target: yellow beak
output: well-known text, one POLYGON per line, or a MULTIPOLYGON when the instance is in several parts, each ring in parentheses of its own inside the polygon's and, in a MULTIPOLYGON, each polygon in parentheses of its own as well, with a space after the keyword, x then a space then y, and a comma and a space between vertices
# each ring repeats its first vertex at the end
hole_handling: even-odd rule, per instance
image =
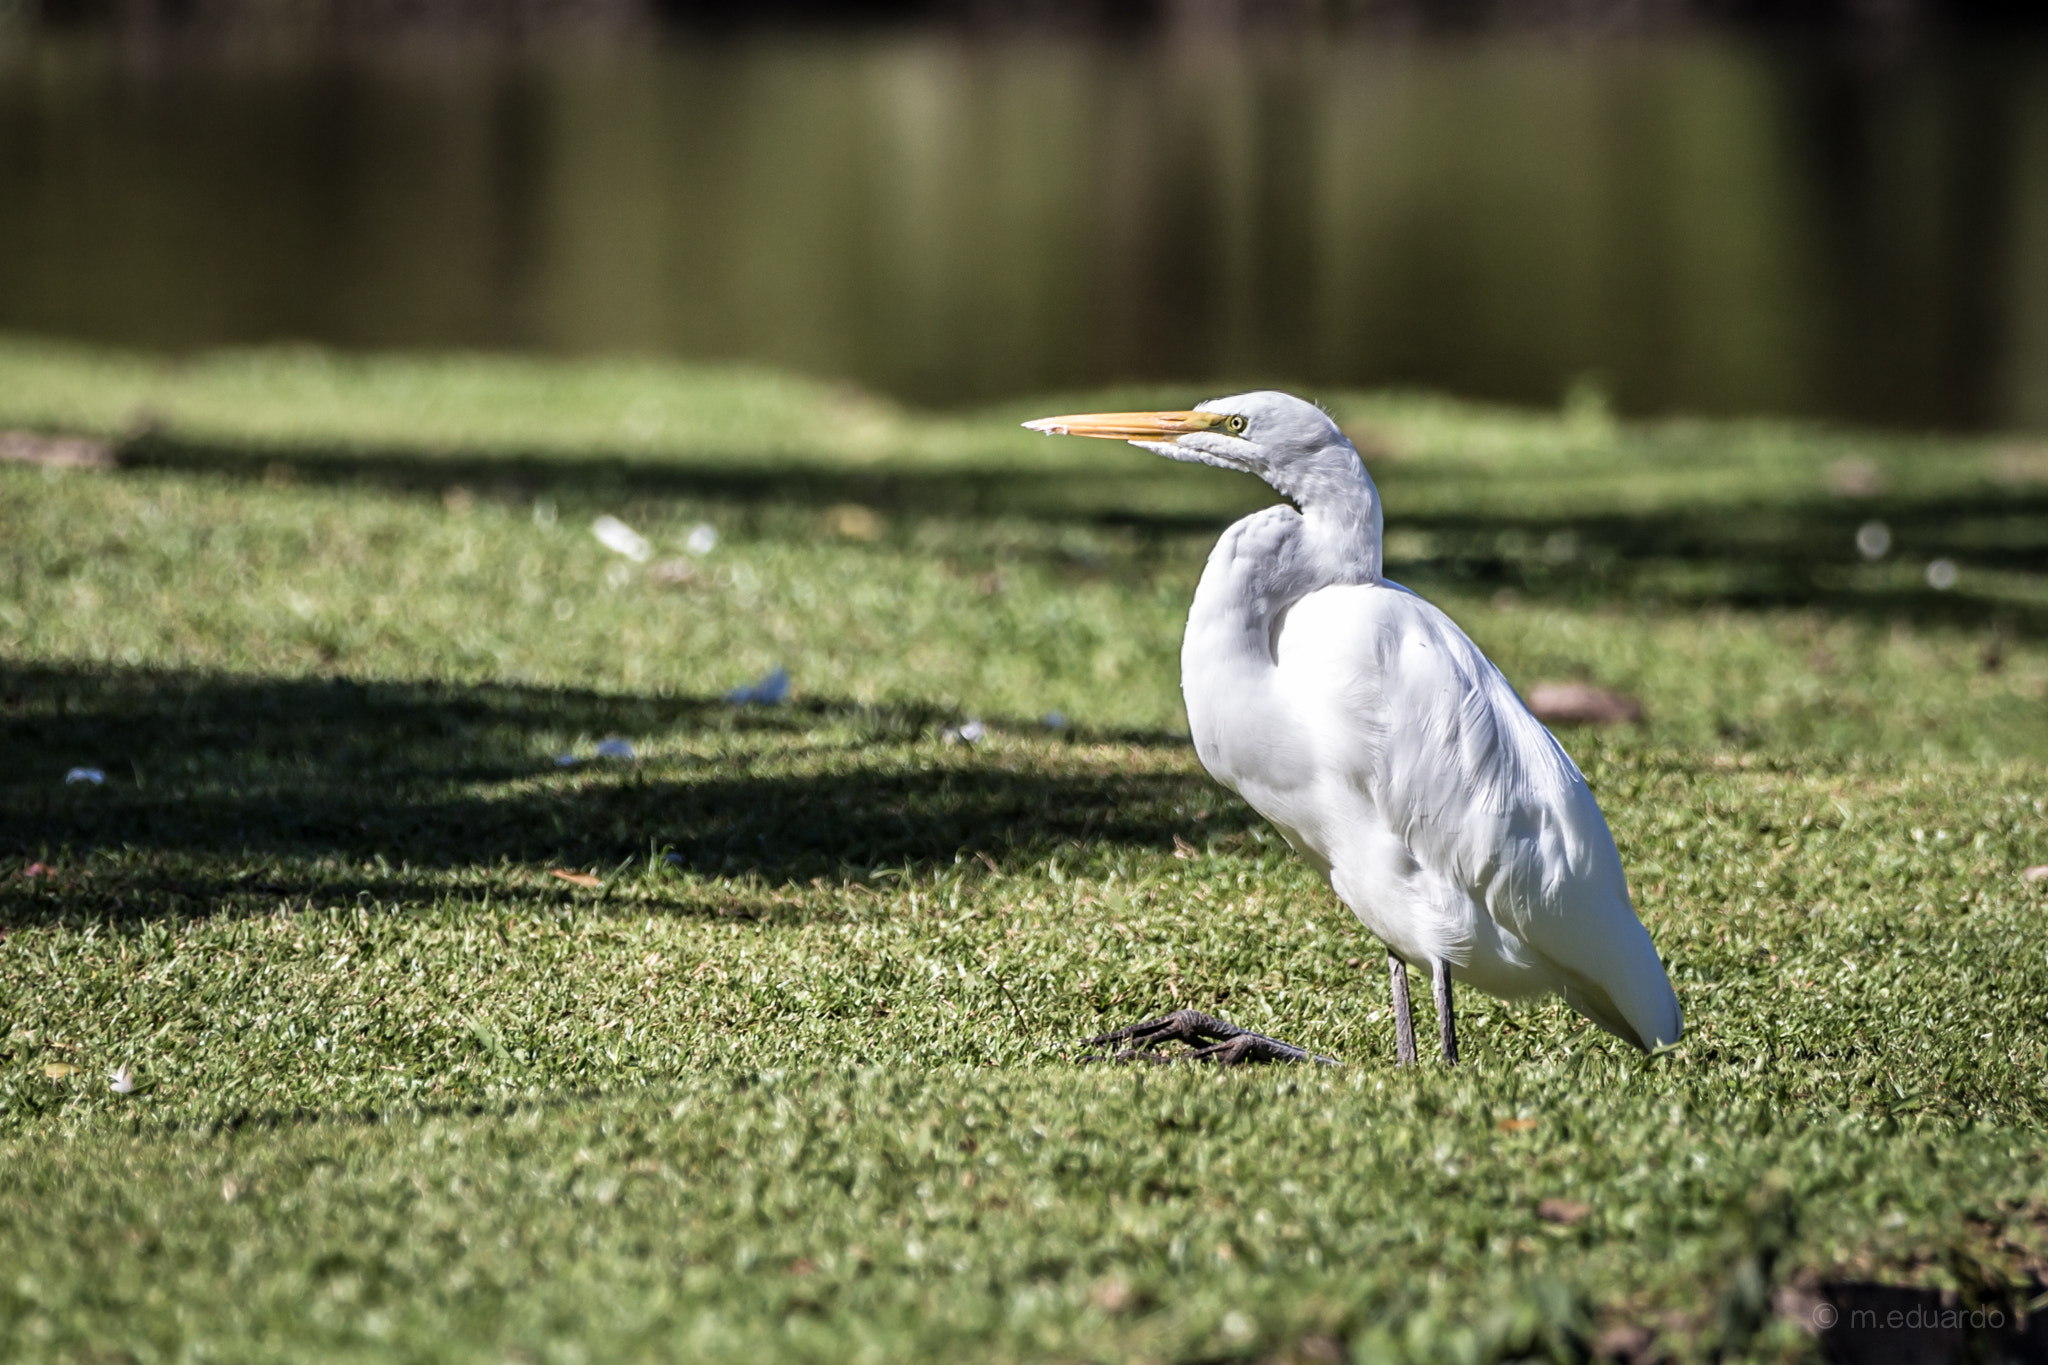
POLYGON ((1047 434, 1130 440, 1171 441, 1184 434, 1221 429, 1230 418, 1227 413, 1194 411, 1159 411, 1081 414, 1049 417, 1022 423, 1026 428, 1047 434))

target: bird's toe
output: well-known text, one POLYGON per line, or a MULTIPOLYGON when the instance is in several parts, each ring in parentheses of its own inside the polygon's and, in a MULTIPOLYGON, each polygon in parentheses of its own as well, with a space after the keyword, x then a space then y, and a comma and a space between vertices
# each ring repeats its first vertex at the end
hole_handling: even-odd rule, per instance
POLYGON ((1234 1036, 1241 1030, 1192 1009, 1181 1009, 1160 1017, 1143 1021, 1084 1040, 1088 1046, 1108 1046, 1120 1043, 1144 1045, 1167 1041, 1194 1042, 1207 1039, 1221 1039, 1234 1036))
POLYGON ((1111 1053, 1084 1054, 1081 1061, 1209 1061, 1223 1066, 1247 1062, 1313 1062, 1335 1066, 1335 1059, 1314 1054, 1294 1045, 1246 1030, 1227 1021, 1192 1009, 1183 1009, 1087 1039, 1084 1046, 1118 1049, 1111 1053), (1188 1048, 1171 1054, 1154 1050, 1162 1043, 1188 1043, 1188 1048))

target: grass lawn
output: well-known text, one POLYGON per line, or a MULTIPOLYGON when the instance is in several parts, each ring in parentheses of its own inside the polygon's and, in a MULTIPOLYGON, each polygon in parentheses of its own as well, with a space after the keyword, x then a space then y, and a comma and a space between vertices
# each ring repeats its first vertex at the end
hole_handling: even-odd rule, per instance
POLYGON ((1463 1065, 1396 1071, 1379 949, 1247 808, 1206 779, 1182 735, 1178 631, 1208 544, 1264 487, 1101 443, 1032 438, 1014 423, 1051 410, 1194 401, 1196 389, 1061 395, 976 413, 911 413, 855 392, 744 370, 260 351, 167 362, 16 340, 0 345, 0 430, 79 434, 78 466, 0 460, 0 1357, 76 1361, 1487 1360, 1536 1354, 1797 1358, 1819 1351, 1802 1315, 1850 1281, 1921 1287, 2017 1314, 2048 1271, 2048 882, 2025 877, 2048 853, 2048 443, 1876 436, 1770 423, 1616 425, 1594 405, 1539 415, 1402 395, 1319 394, 1366 450, 1388 507, 1390 573, 1444 605, 1519 684, 1579 677, 1642 699, 1642 725, 1564 735, 1602 802, 1688 1018, 1682 1045, 1646 1061, 1556 1005, 1462 999, 1463 1065), (1342 1057, 1336 1070, 1084 1066, 1081 1037, 1183 1003, 1342 1057), (725 694, 780 665, 792 681, 783 705, 735 706, 725 694), (644 561, 605 548, 591 526, 608 513, 650 542, 644 561))

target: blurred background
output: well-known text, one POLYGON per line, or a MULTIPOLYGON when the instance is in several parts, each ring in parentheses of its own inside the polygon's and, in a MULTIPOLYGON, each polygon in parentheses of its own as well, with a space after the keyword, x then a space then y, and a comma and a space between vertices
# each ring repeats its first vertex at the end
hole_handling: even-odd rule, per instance
POLYGON ((1306 3, 711 5, 649 0, 0 0, 0 331, 164 350, 294 341, 346 348, 477 348, 745 361, 858 384, 939 407, 1130 380, 1406 387, 1547 406, 1590 392, 1627 414, 1774 414, 1931 429, 2048 428, 2048 34, 2019 7, 1854 0, 1837 3, 1306 3))

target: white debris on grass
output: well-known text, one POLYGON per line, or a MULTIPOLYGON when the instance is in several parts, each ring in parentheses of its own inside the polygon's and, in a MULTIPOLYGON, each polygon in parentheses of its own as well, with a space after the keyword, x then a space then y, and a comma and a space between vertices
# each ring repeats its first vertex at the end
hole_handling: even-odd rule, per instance
POLYGON ((1959 576, 1958 568, 1953 561, 1945 558, 1938 558, 1927 564, 1925 572, 1925 580, 1929 587, 1937 591, 1946 591, 1955 587, 1959 576))
POLYGON ((1880 520, 1872 520, 1864 523, 1858 530, 1855 537, 1855 546, 1864 560, 1873 561, 1883 558, 1890 550, 1892 543, 1892 535, 1888 526, 1880 520))
POLYGON ((626 739, 614 736, 604 739, 596 745, 595 752, 597 757, 630 760, 636 757, 632 744, 626 739))
POLYGON ((786 669, 778 665, 757 681, 737 687, 726 694, 725 699, 729 702, 740 705, 758 704, 763 705, 778 705, 787 698, 790 687, 790 677, 786 669))
POLYGON ((691 554, 701 556, 709 554, 718 545, 719 537, 716 528, 707 523, 697 523, 688 533, 684 542, 685 547, 691 554))
POLYGON ((644 562, 651 558, 654 549, 647 539, 625 523, 610 515, 599 515, 592 524, 593 535, 606 547, 636 562, 644 562))
POLYGON ((986 732, 983 723, 978 719, 970 718, 957 727, 949 727, 942 731, 942 739, 947 743, 977 743, 984 738, 986 732))
POLYGON ((136 1088, 131 1066, 124 1062, 111 1074, 109 1087, 114 1093, 125 1094, 133 1093, 136 1088))
POLYGON ((64 780, 65 784, 78 784, 103 785, 106 779, 104 771, 94 767, 79 766, 71 768, 66 774, 64 780))

